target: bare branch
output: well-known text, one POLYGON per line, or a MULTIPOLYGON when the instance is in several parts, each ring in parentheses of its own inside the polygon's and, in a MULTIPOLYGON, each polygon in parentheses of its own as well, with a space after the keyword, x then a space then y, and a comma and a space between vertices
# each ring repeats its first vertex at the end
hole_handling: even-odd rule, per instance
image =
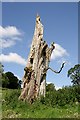
POLYGON ((47 71, 49 69, 53 72, 59 74, 62 70, 66 62, 65 62, 63 63, 62 64, 62 65, 59 71, 53 70, 52 68, 48 67, 47 71))

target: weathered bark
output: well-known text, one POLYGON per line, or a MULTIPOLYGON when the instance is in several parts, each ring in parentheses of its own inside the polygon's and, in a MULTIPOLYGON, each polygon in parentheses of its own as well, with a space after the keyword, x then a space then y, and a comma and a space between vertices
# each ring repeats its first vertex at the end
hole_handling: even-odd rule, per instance
POLYGON ((32 101, 35 100, 35 99, 40 97, 42 94, 45 98, 46 86, 46 75, 48 68, 49 70, 49 65, 51 54, 54 48, 55 48, 54 44, 53 42, 49 48, 47 44, 43 39, 43 25, 42 25, 40 20, 40 16, 37 15, 36 20, 36 22, 34 34, 31 47, 29 56, 28 57, 27 64, 25 68, 24 69, 23 84, 23 88, 20 96, 19 99, 26 100, 30 102, 34 102, 32 101))

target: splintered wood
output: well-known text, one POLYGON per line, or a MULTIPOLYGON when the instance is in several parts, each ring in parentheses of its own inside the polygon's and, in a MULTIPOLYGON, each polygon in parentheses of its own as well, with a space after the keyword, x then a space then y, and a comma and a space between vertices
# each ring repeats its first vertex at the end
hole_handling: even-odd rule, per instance
POLYGON ((36 22, 34 34, 31 46, 30 53, 28 57, 27 64, 25 68, 24 69, 23 83, 23 87, 20 97, 19 95, 19 99, 21 99, 25 101, 26 100, 30 102, 31 104, 36 98, 40 98, 40 96, 44 96, 45 98, 46 86, 46 75, 49 65, 51 54, 54 48, 55 48, 54 44, 53 42, 49 48, 47 44, 45 40, 44 42, 43 35, 43 26, 40 20, 40 16, 38 15, 37 14, 36 21, 36 22))

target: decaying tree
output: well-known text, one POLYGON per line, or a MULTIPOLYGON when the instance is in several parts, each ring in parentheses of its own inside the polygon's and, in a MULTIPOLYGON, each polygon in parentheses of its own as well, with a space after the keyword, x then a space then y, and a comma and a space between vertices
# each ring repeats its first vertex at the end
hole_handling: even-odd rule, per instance
POLYGON ((45 40, 44 42, 43 35, 43 26, 40 20, 40 16, 38 15, 37 14, 36 21, 36 22, 34 34, 31 46, 30 53, 28 57, 27 64, 25 68, 24 69, 23 83, 23 87, 20 97, 19 95, 19 99, 21 99, 25 101, 26 100, 30 102, 31 104, 36 98, 40 98, 40 97, 42 94, 45 98, 46 86, 46 74, 48 69, 50 69, 54 72, 56 73, 60 73, 63 67, 64 67, 64 63, 63 63, 61 68, 59 72, 52 70, 49 66, 50 59, 52 51, 55 49, 54 43, 53 42, 49 48, 47 44, 45 40))

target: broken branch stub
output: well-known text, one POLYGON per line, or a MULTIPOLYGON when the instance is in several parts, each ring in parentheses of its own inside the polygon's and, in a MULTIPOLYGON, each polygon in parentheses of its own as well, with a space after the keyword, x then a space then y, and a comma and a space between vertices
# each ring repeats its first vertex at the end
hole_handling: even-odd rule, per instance
POLYGON ((39 98, 42 94, 45 98, 46 86, 46 75, 47 71, 46 71, 49 67, 49 65, 51 54, 54 48, 55 48, 54 43, 51 44, 50 49, 48 46, 46 42, 46 41, 43 40, 43 26, 40 20, 40 16, 38 15, 37 14, 36 21, 36 22, 34 34, 31 46, 30 53, 28 57, 27 64, 25 68, 24 69, 23 83, 23 87, 20 97, 19 95, 19 99, 26 100, 30 102, 31 103, 37 98, 39 98))

